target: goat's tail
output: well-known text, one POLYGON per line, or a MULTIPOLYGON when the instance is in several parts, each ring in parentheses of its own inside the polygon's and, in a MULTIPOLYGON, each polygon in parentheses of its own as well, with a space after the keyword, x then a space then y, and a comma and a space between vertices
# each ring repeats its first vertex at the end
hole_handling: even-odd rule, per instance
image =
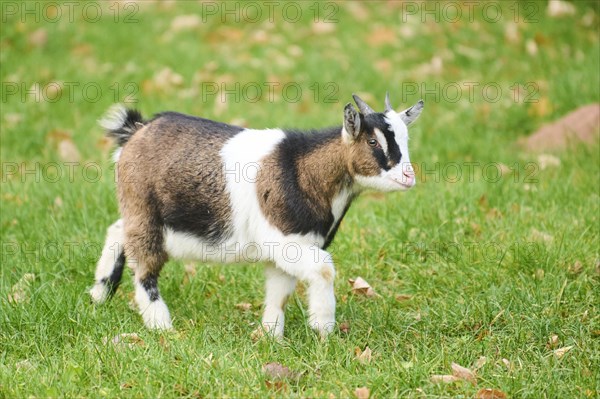
POLYGON ((122 104, 115 104, 109 109, 105 115, 99 122, 99 123, 106 131, 107 136, 113 138, 117 143, 119 147, 124 146, 137 130, 144 126, 144 121, 140 111, 125 108, 122 104))

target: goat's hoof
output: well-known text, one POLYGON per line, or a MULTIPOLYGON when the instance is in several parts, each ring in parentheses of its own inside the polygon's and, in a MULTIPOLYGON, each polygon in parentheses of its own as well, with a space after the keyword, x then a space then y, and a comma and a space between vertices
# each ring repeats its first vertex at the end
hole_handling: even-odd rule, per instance
POLYGON ((89 291, 92 301, 95 304, 101 304, 105 302, 108 298, 109 296, 109 289, 107 285, 102 283, 96 283, 89 291))
POLYGON ((264 337, 269 337, 279 341, 283 340, 283 331, 279 332, 274 329, 271 329, 263 325, 259 325, 257 328, 252 331, 251 335, 251 339, 254 343, 258 341, 264 337))

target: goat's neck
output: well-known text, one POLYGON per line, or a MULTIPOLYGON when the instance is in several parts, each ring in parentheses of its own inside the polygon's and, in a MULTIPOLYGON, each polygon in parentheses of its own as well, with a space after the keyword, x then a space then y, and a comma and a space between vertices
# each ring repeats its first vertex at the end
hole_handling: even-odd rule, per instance
POLYGON ((328 137, 314 149, 310 150, 302 157, 297 161, 298 175, 298 182, 303 191, 315 202, 315 205, 331 205, 333 198, 343 190, 350 189, 352 182, 348 168, 348 155, 346 147, 342 142, 341 133, 335 137, 328 137))

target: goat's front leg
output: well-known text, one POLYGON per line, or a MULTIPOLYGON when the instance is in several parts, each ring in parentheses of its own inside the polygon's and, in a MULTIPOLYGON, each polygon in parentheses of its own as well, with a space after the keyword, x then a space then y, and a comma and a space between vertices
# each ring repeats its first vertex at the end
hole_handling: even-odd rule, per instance
POLYGON ((296 278, 281 270, 272 266, 268 266, 265 271, 266 279, 266 288, 265 307, 262 322, 263 330, 277 338, 283 338, 285 315, 284 317, 285 306, 289 297, 292 295, 296 285, 296 278))
POLYGON ((295 250, 290 249, 290 246, 283 246, 288 249, 276 254, 276 263, 278 267, 290 275, 303 281, 308 284, 309 320, 310 326, 324 336, 333 331, 335 324, 335 307, 336 303, 334 289, 335 268, 331 259, 331 255, 325 251, 315 246, 301 246, 295 245, 295 250))

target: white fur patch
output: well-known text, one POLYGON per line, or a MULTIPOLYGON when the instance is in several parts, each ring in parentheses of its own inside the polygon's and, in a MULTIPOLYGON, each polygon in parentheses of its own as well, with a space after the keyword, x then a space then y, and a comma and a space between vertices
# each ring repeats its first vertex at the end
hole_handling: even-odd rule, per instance
POLYGON ((107 299, 109 290, 107 284, 99 282, 103 279, 108 279, 112 274, 117 260, 123 250, 123 246, 125 239, 122 219, 119 219, 107 229, 107 235, 100 259, 97 264, 95 275, 95 285, 89 292, 95 303, 102 303, 107 299))
POLYGON ((388 144, 386 139, 384 135, 379 129, 375 128, 374 131, 375 134, 379 143, 381 146, 386 156, 388 156, 388 144))
POLYGON ((334 222, 328 232, 328 236, 344 214, 343 213, 350 199, 353 194, 352 190, 348 188, 344 188, 332 199, 331 210, 334 218, 334 222))
POLYGON ((102 119, 98 121, 100 126, 107 130, 116 130, 120 129, 124 125, 127 118, 127 110, 124 105, 120 104, 115 104, 109 108, 109 109, 102 119))
POLYGON ((114 163, 118 162, 122 152, 122 147, 118 147, 114 152, 112 158, 114 163))
POLYGON ((172 325, 169 311, 164 301, 160 298, 154 301, 151 301, 146 291, 140 283, 136 281, 135 286, 135 299, 145 324, 148 329, 172 329, 172 325))

